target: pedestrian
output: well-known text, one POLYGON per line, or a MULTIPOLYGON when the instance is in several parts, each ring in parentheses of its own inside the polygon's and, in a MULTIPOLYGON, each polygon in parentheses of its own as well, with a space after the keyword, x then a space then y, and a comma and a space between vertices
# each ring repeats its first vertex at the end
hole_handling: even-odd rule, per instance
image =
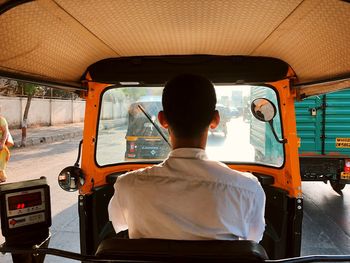
POLYGON ((9 132, 8 125, 6 120, 1 114, 1 105, 0 107, 0 183, 5 182, 7 178, 5 170, 10 157, 10 152, 8 148, 8 146, 12 146, 13 145, 13 141, 11 136, 9 132))

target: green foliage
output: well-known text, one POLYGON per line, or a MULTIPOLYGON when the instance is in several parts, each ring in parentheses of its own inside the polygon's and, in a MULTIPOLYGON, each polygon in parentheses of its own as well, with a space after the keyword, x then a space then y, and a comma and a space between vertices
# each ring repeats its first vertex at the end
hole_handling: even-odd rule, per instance
POLYGON ((158 88, 159 87, 155 88, 149 87, 151 88, 139 87, 134 87, 130 88, 121 88, 119 89, 123 92, 126 97, 133 101, 137 101, 140 97, 145 96, 161 96, 162 94, 162 89, 158 88))
POLYGON ((68 99, 72 99, 72 98, 74 99, 78 97, 78 95, 72 92, 69 92, 64 90, 56 89, 52 89, 52 97, 57 98, 68 99))
POLYGON ((21 83, 22 87, 23 87, 23 91, 25 95, 33 97, 36 96, 44 96, 46 92, 46 90, 45 88, 32 83, 23 83, 25 82, 21 83))
POLYGON ((68 91, 42 86, 36 84, 24 82, 3 78, 0 77, 0 95, 7 96, 23 96, 23 95, 31 97, 49 98, 70 99, 77 99, 79 96, 76 94, 68 91))

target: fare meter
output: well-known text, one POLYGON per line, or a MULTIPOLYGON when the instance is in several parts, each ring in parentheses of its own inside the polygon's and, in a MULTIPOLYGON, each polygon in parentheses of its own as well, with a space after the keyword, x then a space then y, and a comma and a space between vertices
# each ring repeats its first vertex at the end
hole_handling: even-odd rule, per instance
POLYGON ((1 225, 2 233, 6 241, 6 245, 24 246, 29 245, 31 246, 40 243, 49 237, 49 228, 51 225, 51 216, 50 193, 46 178, 43 177, 39 179, 6 184, 0 185, 0 199, 1 225))

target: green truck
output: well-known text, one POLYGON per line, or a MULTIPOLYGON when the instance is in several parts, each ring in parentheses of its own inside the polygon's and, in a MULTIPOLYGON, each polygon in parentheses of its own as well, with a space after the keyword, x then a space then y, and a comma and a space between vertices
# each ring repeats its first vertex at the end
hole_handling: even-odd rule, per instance
POLYGON ((346 185, 350 183, 350 89, 307 98, 300 102, 296 102, 295 106, 297 125, 297 132, 300 139, 299 155, 300 157, 300 168, 301 176, 303 181, 329 181, 333 189, 339 193, 346 185))

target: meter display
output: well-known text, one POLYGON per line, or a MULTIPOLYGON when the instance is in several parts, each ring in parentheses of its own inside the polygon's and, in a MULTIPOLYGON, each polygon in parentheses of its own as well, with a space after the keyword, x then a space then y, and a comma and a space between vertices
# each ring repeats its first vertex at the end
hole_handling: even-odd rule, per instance
POLYGON ((5 194, 5 198, 7 203, 6 211, 8 216, 21 215, 39 211, 45 210, 45 200, 44 189, 38 189, 23 191, 12 193, 5 194))
POLYGON ((16 242, 18 243, 19 236, 24 242, 29 242, 33 239, 40 238, 47 236, 49 226, 51 226, 51 217, 50 196, 49 187, 45 178, 39 178, 41 179, 4 184, 0 185, 0 197, 1 221, 1 227, 2 233, 5 238, 7 243, 16 242))
POLYGON ((13 196, 8 198, 8 207, 9 211, 17 210, 27 208, 34 207, 42 204, 42 195, 41 191, 35 191, 34 193, 30 193, 21 195, 13 196))

